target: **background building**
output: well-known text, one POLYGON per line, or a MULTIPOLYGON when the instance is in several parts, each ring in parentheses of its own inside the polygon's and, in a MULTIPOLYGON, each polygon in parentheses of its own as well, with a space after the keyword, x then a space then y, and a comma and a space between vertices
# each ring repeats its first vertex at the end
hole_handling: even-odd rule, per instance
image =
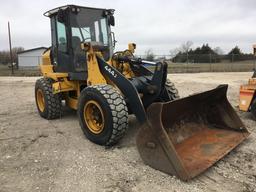
POLYGON ((18 66, 21 67, 37 67, 42 61, 42 56, 43 52, 48 48, 45 47, 40 47, 36 48, 30 49, 23 51, 17 53, 18 57, 18 66))

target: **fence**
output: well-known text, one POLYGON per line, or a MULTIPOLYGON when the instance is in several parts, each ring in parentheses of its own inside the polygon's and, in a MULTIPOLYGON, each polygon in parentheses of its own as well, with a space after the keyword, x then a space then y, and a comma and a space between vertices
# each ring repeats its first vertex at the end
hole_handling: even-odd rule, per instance
MULTIPOLYGON (((227 55, 205 54, 181 54, 177 55, 154 55, 153 60, 156 61, 161 61, 165 60, 168 65, 168 73, 184 73, 207 72, 242 72, 251 71, 256 68, 256 57, 250 54, 240 55, 227 55)), ((36 75, 40 74, 38 66, 41 62, 41 56, 20 56, 16 60, 17 64, 15 65, 15 70, 16 74, 27 75, 25 74, 32 75, 36 75), (16 69, 17 66, 19 66, 19 69, 16 69)), ((0 75, 4 75, 9 74, 11 65, 8 59, 0 57, 0 75)), ((137 55, 137 57, 147 60, 149 56, 143 55, 137 55)), ((149 68, 153 70, 153 66, 149 68)), ((151 56, 150 60, 153 58, 151 56)))
POLYGON ((181 53, 183 54, 165 55, 138 55, 136 56, 144 59, 155 60, 169 60, 173 62, 174 63, 212 63, 229 62, 246 61, 250 60, 254 60, 256 59, 254 55, 252 54, 232 54, 228 55, 208 54, 191 54, 181 53))
MULTIPOLYGON (((154 55, 154 61, 166 61, 168 65, 168 73, 182 73, 205 72, 242 72, 251 71, 256 68, 256 58, 254 55, 250 54, 237 55, 233 54, 229 55, 204 54, 203 54, 180 54, 176 55, 154 55)), ((152 56, 139 55, 140 58, 147 60, 148 58, 152 60, 152 56)))

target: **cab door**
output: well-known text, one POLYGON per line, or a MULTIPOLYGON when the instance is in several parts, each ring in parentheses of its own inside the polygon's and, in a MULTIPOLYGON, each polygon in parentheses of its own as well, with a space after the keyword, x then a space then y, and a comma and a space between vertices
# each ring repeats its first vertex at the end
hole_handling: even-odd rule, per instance
POLYGON ((57 21, 56 17, 52 17, 51 19, 52 37, 52 62, 54 66, 54 70, 57 72, 71 72, 73 71, 72 58, 73 57, 72 52, 69 48, 68 32, 68 28, 65 23, 58 21, 57 21))

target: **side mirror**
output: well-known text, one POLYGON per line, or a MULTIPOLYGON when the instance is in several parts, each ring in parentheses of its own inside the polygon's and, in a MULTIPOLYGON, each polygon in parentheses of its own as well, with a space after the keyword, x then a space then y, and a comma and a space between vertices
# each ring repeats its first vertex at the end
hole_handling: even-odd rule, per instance
POLYGON ((108 18, 108 22, 111 26, 115 26, 115 19, 113 15, 109 15, 108 18))
POLYGON ((66 12, 64 10, 60 9, 57 14, 57 21, 62 23, 66 23, 66 12))

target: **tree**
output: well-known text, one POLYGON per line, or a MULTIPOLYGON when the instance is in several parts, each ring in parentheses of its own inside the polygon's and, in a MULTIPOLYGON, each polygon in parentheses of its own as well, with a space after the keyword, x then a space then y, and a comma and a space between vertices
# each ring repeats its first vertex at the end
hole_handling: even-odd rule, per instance
POLYGON ((149 49, 145 51, 145 59, 149 61, 154 61, 155 56, 152 49, 149 49))
POLYGON ((173 49, 172 49, 169 51, 170 55, 174 57, 175 56, 180 52, 180 49, 179 48, 175 48, 173 49))
POLYGON ((228 54, 229 55, 242 55, 243 54, 238 46, 236 46, 232 49, 231 50, 228 54))
POLYGON ((216 54, 212 48, 207 44, 203 44, 200 50, 200 54, 216 54))
MULTIPOLYGON (((0 51, 0 64, 6 64, 10 63, 10 51, 7 51, 3 50, 5 51, 0 51)), ((12 47, 13 62, 17 63, 18 57, 17 58, 17 53, 21 51, 24 51, 24 48, 22 47, 14 47, 13 49, 12 47)))
POLYGON ((193 42, 191 41, 187 41, 183 43, 178 47, 173 49, 172 49, 169 51, 171 55, 176 55, 178 54, 187 53, 191 50, 192 50, 191 48, 193 44, 193 42))
POLYGON ((180 52, 184 53, 188 53, 191 48, 193 44, 193 42, 191 41, 187 41, 183 43, 180 48, 180 52))
POLYGON ((181 47, 183 47, 182 51, 181 51, 173 58, 173 62, 182 62, 201 63, 210 63, 215 62, 213 63, 220 62, 220 57, 219 59, 218 55, 207 43, 202 45, 201 47, 198 47, 195 49, 194 50, 190 48, 192 44, 186 43, 181 47))
POLYGON ((8 51, 0 51, 0 64, 4 64, 5 65, 9 63, 10 63, 10 52, 8 51))
POLYGON ((171 56, 172 56, 173 62, 177 61, 179 62, 183 62, 188 61, 188 55, 191 50, 192 50, 191 48, 193 44, 193 42, 191 41, 187 41, 183 43, 179 46, 181 47, 175 48, 169 51, 171 56))
POLYGON ((229 58, 231 62, 244 60, 245 56, 244 58, 245 54, 241 52, 240 48, 237 46, 235 46, 228 54, 229 58))
POLYGON ((18 62, 18 53, 25 50, 24 49, 23 47, 14 47, 12 50, 13 58, 13 62, 17 64, 18 62))

